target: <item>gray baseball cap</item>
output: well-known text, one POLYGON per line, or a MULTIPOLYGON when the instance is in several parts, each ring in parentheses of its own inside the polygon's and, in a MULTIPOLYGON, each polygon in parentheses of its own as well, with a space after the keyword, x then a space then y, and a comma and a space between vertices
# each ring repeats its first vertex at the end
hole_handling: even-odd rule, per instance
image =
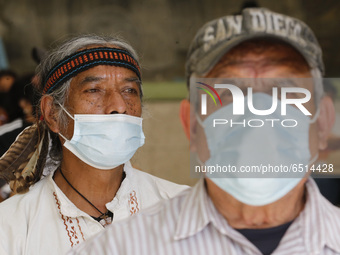
POLYGON ((271 38, 278 39, 289 44, 304 56, 311 68, 317 68, 324 74, 324 64, 322 58, 322 51, 318 42, 312 30, 303 22, 297 19, 281 14, 273 12, 265 8, 248 8, 243 10, 242 15, 235 15, 225 16, 206 23, 197 33, 189 48, 186 65, 186 76, 188 80, 193 73, 203 76, 207 74, 228 51, 240 43, 251 39, 262 38, 271 38))

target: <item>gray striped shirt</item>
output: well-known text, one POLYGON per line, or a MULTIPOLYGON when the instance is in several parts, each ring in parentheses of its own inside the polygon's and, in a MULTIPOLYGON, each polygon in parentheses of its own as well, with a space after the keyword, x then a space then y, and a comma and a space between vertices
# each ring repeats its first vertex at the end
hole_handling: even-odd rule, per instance
MULTIPOLYGON (((96 254, 143 255, 202 254, 212 254, 216 255, 223 254, 239 255, 243 254, 256 255, 261 253, 256 247, 237 231, 230 227, 224 217, 216 210, 205 189, 203 179, 191 189, 185 191, 173 199, 161 202, 129 219, 114 224, 98 235, 82 244, 69 254, 96 254)), ((332 254, 340 254, 340 209, 333 206, 321 195, 314 181, 310 179, 306 182, 307 192, 307 201, 304 209, 287 230, 279 245, 273 253, 277 255, 332 254)))

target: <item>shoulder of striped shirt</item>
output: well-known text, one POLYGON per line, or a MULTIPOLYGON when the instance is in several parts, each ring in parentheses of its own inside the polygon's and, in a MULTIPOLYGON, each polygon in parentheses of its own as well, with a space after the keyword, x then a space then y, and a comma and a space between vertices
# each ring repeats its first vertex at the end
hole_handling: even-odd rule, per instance
MULTIPOLYGON (((337 236, 339 237, 338 248, 340 253, 340 208, 332 204, 324 197, 322 197, 323 200, 321 205, 319 206, 323 207, 323 210, 324 214, 320 216, 325 218, 326 227, 327 231, 327 235, 337 236)), ((322 196, 321 193, 320 196, 322 196)))
POLYGON ((141 218, 156 217, 161 214, 166 213, 173 213, 175 208, 176 208, 176 212, 175 213, 179 214, 182 208, 181 202, 182 203, 183 203, 191 190, 192 189, 186 189, 178 195, 174 197, 167 199, 160 200, 160 201, 153 205, 140 211, 139 213, 132 216, 126 219, 116 222, 113 224, 114 228, 118 226, 119 225, 131 224, 135 224, 134 221, 138 221, 141 218))
MULTIPOLYGON (((178 184, 161 178, 132 167, 130 170, 133 170, 133 177, 137 182, 142 178, 145 180, 149 180, 149 181, 154 183, 155 185, 161 189, 163 189, 166 187, 168 187, 169 191, 173 191, 173 192, 170 193, 178 193, 178 194, 182 191, 187 189, 191 187, 187 185, 178 184), (177 192, 174 192, 176 191, 177 189, 177 192)), ((129 171, 127 168, 126 171, 129 171)))
POLYGON ((21 128, 23 125, 23 120, 21 119, 17 119, 9 123, 5 124, 1 126, 0 127, 0 135, 4 135, 4 134, 12 131, 18 128, 21 128))
MULTIPOLYGON (((311 195, 313 196, 317 196, 317 202, 316 206, 320 208, 319 215, 317 216, 310 211, 307 212, 309 217, 313 217, 314 216, 313 221, 317 220, 316 217, 320 217, 323 219, 320 227, 323 228, 322 232, 325 233, 323 237, 325 241, 326 246, 340 254, 340 207, 335 206, 331 203, 324 197, 322 195, 317 187, 316 183, 312 179, 312 183, 309 184, 315 187, 310 190, 312 190, 311 195)), ((318 231, 320 229, 314 229, 314 231, 318 231)))
MULTIPOLYGON (((134 221, 138 221, 140 218, 151 217, 156 217, 160 214, 164 212, 170 212, 171 211, 180 214, 180 212, 183 208, 183 204, 186 200, 187 197, 192 195, 192 192, 194 192, 193 188, 190 188, 183 191, 178 195, 166 200, 162 200, 154 205, 142 210, 137 214, 131 217, 115 223, 112 225, 116 226, 119 224, 123 225, 128 224, 135 224, 134 221)), ((335 231, 329 234, 338 234, 340 237, 340 208, 335 206, 329 202, 326 198, 322 197, 320 205, 324 208, 325 215, 321 215, 326 218, 326 223, 333 223, 332 227, 335 231)), ((320 193, 317 195, 322 196, 320 193)), ((340 240, 339 242, 339 248, 340 246, 340 240)))
MULTIPOLYGON (((140 228, 140 223, 143 222, 143 231, 147 231, 151 228, 159 227, 156 223, 158 217, 172 217, 177 218, 179 215, 185 201, 185 200, 192 191, 192 189, 186 189, 176 196, 168 199, 164 199, 151 206, 141 210, 137 213, 125 219, 115 222, 110 226, 106 227, 105 231, 93 236, 85 242, 81 244, 74 250, 69 251, 68 255, 74 254, 90 254, 94 251, 98 252, 98 244, 100 244, 100 249, 101 253, 104 249, 109 249, 110 245, 128 245, 135 244, 130 239, 120 242, 124 236, 122 233, 129 232, 128 235, 140 228), (112 238, 112 236, 117 236, 117 238, 112 238)), ((148 174, 141 171, 138 171, 142 174, 148 174)), ((152 233, 158 235, 154 230, 152 233)))
MULTIPOLYGON (((162 219, 167 219, 171 213, 172 214, 171 218, 177 220, 182 210, 187 197, 193 192, 193 189, 187 189, 179 195, 168 200, 163 200, 154 205, 139 212, 139 213, 121 221, 116 222, 100 234, 92 238, 90 242, 86 242, 79 247, 79 252, 92 247, 92 242, 98 243, 99 239, 108 241, 110 244, 123 245, 122 243, 114 241, 111 237, 117 233, 121 233, 122 229, 126 229, 128 231, 136 231, 136 228, 143 226, 143 231, 148 231, 148 227, 153 228, 155 223, 157 217, 162 217, 162 219), (141 220, 144 223, 141 225, 141 220)), ((325 215, 322 215, 326 220, 325 228, 328 229, 326 238, 331 239, 338 238, 340 235, 340 208, 335 207, 324 198, 322 197, 319 205, 324 208, 325 215)), ((338 244, 334 242, 327 242, 329 248, 333 249, 337 252, 340 252, 340 241, 338 244)), ((313 194, 321 197, 321 193, 313 194)), ((152 231, 153 235, 157 234, 157 232, 152 231)), ((154 236, 150 238, 156 237, 154 236)))

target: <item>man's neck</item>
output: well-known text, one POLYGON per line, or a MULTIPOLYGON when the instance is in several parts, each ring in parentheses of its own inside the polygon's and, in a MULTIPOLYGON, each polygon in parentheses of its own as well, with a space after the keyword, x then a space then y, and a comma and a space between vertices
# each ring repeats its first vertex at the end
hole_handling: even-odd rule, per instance
POLYGON ((110 170, 100 170, 92 167, 84 163, 70 152, 64 149, 63 154, 63 159, 60 167, 62 171, 62 175, 59 168, 55 173, 53 178, 56 184, 71 201, 81 210, 92 216, 98 217, 101 214, 94 207, 76 192, 67 182, 67 181, 99 210, 104 213, 107 211, 105 204, 111 201, 114 197, 120 186, 123 179, 123 169, 124 165, 121 165, 114 169, 110 170))
POLYGON ((264 206, 250 206, 239 201, 221 189, 212 181, 208 178, 206 178, 206 186, 208 194, 219 213, 227 220, 230 226, 237 229, 241 229, 245 228, 250 229, 257 229, 275 227, 294 220, 304 208, 305 200, 305 183, 306 179, 301 180, 297 186, 282 198, 275 202, 264 206))

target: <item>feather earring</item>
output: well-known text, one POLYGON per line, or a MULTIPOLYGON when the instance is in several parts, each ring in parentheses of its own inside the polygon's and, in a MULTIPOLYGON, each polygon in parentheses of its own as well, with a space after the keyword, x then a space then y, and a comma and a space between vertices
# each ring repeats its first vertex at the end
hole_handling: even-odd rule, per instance
POLYGON ((14 193, 24 193, 28 191, 29 187, 40 179, 46 159, 48 148, 48 137, 46 129, 44 127, 42 121, 38 124, 35 124, 22 131, 8 150, 0 159, 0 177, 10 183, 11 188, 14 193))

